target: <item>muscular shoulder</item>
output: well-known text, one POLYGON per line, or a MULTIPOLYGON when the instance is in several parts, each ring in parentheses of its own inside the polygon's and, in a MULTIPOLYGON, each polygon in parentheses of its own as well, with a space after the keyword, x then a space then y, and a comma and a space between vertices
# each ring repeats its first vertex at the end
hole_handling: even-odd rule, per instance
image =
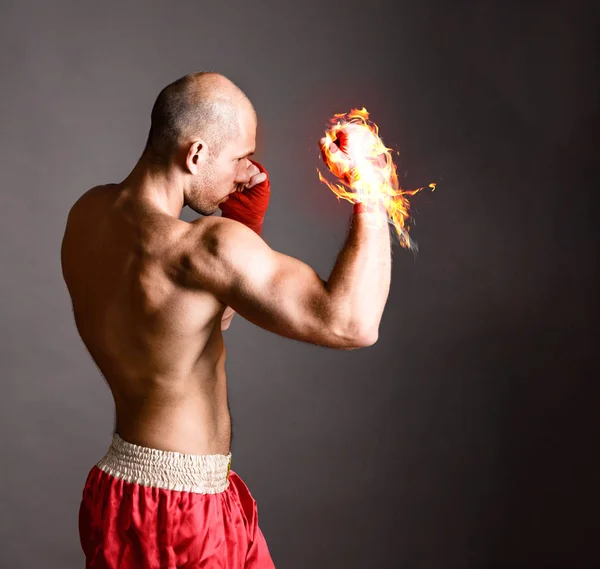
POLYGON ((174 258, 175 264, 179 277, 187 281, 190 286, 197 286, 201 283, 214 280, 232 261, 241 262, 245 260, 250 263, 253 250, 257 247, 266 248, 264 241, 250 229, 238 222, 220 217, 205 217, 190 223, 188 229, 174 258))
POLYGON ((69 217, 71 218, 84 215, 88 212, 90 212, 94 204, 100 199, 106 196, 110 188, 117 186, 114 184, 106 184, 92 187, 79 196, 69 210, 69 217))
POLYGON ((79 243, 89 228, 89 222, 93 217, 92 213, 95 211, 98 198, 106 186, 96 186, 86 191, 73 203, 68 212, 66 220, 62 246, 63 251, 63 255, 67 246, 72 244, 73 246, 79 243))
POLYGON ((246 251, 247 247, 258 244, 264 244, 264 241, 253 231, 241 223, 222 217, 208 217, 191 224, 190 234, 196 245, 200 245, 200 249, 209 255, 213 256, 217 255, 221 256, 229 254, 234 250, 242 251, 246 251))

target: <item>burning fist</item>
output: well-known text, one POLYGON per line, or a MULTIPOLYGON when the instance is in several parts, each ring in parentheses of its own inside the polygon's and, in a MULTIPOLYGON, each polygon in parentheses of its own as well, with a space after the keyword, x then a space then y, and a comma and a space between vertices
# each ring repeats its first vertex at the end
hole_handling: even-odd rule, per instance
POLYGON ((348 184, 352 177, 352 170, 356 168, 381 170, 386 164, 386 149, 379 138, 370 130, 361 125, 354 123, 346 123, 329 133, 319 141, 319 145, 323 159, 332 173, 348 184))
POLYGON ((319 144, 323 160, 331 172, 338 178, 348 182, 348 175, 352 166, 352 162, 349 156, 345 151, 341 149, 341 142, 339 139, 333 140, 327 136, 320 139, 319 144))
MULTIPOLYGON (((340 183, 333 183, 327 180, 317 168, 319 180, 329 187, 338 199, 343 199, 355 204, 362 204, 367 210, 382 208, 387 212, 389 222, 394 225, 401 247, 417 248, 408 235, 410 218, 409 203, 406 196, 411 196, 424 189, 403 190, 399 184, 395 166, 390 153, 379 136, 379 130, 376 124, 369 120, 369 112, 365 109, 352 109, 350 113, 335 114, 331 120, 331 126, 320 140, 319 145, 324 162, 340 183)), ((430 184, 431 189, 435 188, 435 184, 430 184)))

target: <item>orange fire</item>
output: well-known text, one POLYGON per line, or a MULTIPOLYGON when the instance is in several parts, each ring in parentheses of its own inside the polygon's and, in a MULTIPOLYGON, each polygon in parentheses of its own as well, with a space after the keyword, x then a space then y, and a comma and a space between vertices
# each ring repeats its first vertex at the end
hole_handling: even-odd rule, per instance
MULTIPOLYGON (((390 149, 385 147, 379 135, 378 125, 369 121, 369 114, 366 109, 354 109, 349 113, 336 114, 331 120, 332 126, 326 131, 325 136, 320 142, 321 152, 326 165, 342 184, 334 184, 325 179, 317 168, 319 179, 329 187, 337 197, 355 203, 362 202, 375 208, 380 201, 388 213, 388 222, 395 228, 401 247, 416 249, 416 245, 409 236, 410 210, 406 196, 412 196, 424 188, 405 190, 400 188, 395 165, 392 159, 390 149)), ((429 184, 430 188, 435 189, 435 184, 429 184)))

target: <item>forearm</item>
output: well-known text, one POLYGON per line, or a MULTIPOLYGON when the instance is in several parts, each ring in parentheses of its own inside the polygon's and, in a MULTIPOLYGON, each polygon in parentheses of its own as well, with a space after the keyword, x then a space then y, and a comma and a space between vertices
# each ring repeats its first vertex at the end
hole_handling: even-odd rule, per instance
POLYGON ((335 328, 347 334, 362 337, 376 337, 389 292, 391 277, 391 242, 390 233, 385 213, 379 212, 354 213, 346 242, 338 257, 327 284, 333 309, 335 328))

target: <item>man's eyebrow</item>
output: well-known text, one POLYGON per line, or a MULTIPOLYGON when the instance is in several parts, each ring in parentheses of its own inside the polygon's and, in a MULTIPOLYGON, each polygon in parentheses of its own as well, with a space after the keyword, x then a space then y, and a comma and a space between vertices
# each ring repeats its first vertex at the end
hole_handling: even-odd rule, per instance
POLYGON ((256 150, 253 150, 243 155, 238 157, 238 159, 246 158, 250 156, 254 155, 255 151, 256 150))

